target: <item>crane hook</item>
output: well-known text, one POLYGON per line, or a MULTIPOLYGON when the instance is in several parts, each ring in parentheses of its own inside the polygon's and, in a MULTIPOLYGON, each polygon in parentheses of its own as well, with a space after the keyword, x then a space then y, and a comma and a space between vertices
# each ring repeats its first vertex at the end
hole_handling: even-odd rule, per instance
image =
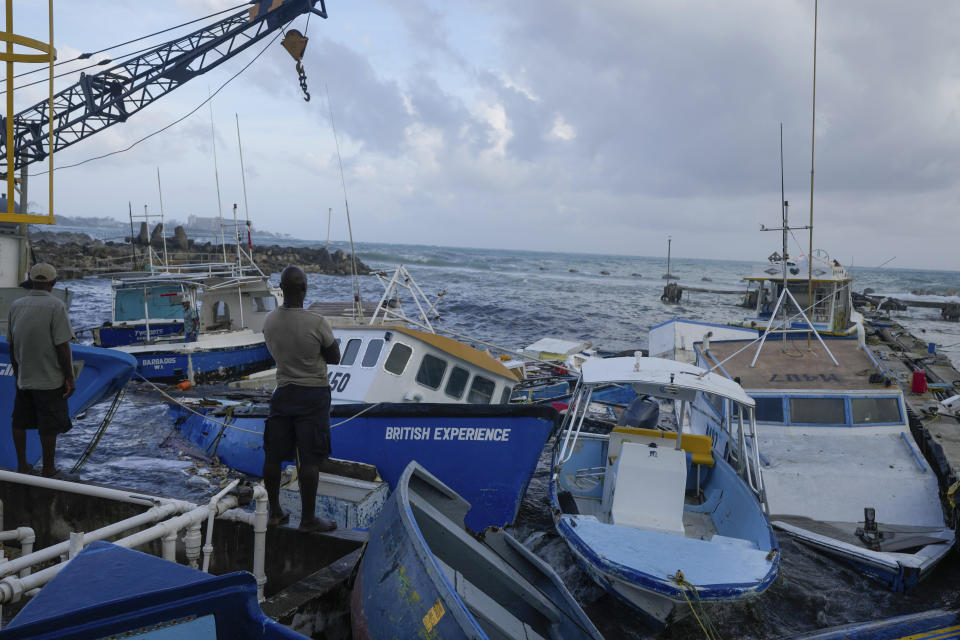
POLYGON ((291 29, 285 35, 281 43, 282 45, 295 60, 299 83, 304 96, 304 101, 310 101, 310 94, 307 87, 306 76, 305 71, 302 64, 302 60, 308 40, 308 38, 295 29, 291 29))

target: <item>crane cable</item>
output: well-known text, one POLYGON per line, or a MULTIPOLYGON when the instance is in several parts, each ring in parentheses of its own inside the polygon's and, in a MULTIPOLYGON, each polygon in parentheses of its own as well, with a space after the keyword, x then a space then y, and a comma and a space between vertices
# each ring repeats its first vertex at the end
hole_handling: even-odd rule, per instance
MULTIPOLYGON (((271 41, 245 65, 190 111, 179 118, 159 129, 133 142, 125 148, 99 155, 71 164, 55 167, 54 170, 58 170, 76 167, 90 162, 126 152, 143 142, 175 126, 195 113, 206 104, 231 82, 248 68, 277 40, 282 32, 278 31, 271 41)), ((36 176, 48 174, 49 170, 36 172, 36 176)))
MULTIPOLYGON (((229 12, 236 11, 246 5, 242 4, 231 8, 221 10, 203 17, 197 18, 159 31, 104 48, 91 52, 83 53, 72 59, 55 62, 54 67, 59 66, 80 60, 86 60, 97 54, 109 51, 165 33, 229 12)), ((18 78, 42 71, 46 71, 46 68, 39 68, 13 75, 13 78, 18 78)), ((82 70, 91 67, 85 67, 70 72, 66 72, 67 74, 82 70)), ((102 62, 89 66, 97 66, 104 63, 102 62)), ((146 51, 156 47, 151 47, 140 51, 146 51)), ((124 54, 124 56, 129 55, 133 54, 124 54)))

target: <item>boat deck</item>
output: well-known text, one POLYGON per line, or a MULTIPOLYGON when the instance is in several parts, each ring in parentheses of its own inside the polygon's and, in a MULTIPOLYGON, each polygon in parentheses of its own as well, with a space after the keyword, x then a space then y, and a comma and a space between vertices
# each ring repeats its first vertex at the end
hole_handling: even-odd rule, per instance
POLYGON ((807 340, 797 339, 788 340, 784 351, 782 341, 776 336, 770 336, 764 345, 755 367, 749 367, 757 351, 757 345, 753 345, 727 360, 733 354, 747 345, 748 341, 711 341, 710 352, 716 362, 722 363, 722 369, 732 377, 739 377, 741 386, 748 390, 821 390, 825 389, 845 391, 880 388, 868 382, 869 375, 878 371, 866 353, 859 348, 855 340, 827 340, 827 346, 840 365, 835 365, 819 343, 813 340, 808 351, 807 340))

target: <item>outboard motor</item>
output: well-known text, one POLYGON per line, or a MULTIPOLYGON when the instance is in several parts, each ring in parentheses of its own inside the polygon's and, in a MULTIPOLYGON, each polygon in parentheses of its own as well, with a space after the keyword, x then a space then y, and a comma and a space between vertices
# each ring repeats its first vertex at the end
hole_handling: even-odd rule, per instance
POLYGON ((633 399, 621 416, 618 422, 618 426, 623 426, 653 429, 657 427, 659 421, 660 409, 658 401, 650 396, 642 395, 633 399))

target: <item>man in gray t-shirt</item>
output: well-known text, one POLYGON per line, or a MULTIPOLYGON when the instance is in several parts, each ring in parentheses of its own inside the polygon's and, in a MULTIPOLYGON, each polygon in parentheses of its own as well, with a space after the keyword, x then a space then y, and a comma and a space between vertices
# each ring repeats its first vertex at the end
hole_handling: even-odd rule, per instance
POLYGON ((336 364, 340 362, 340 352, 329 323, 320 315, 303 308, 307 285, 306 275, 300 267, 288 266, 282 271, 280 284, 284 297, 284 304, 270 313, 264 321, 263 331, 267 348, 277 364, 277 387, 270 401, 270 413, 264 428, 264 454, 263 476, 270 504, 270 524, 275 526, 287 522, 290 516, 280 509, 279 494, 282 462, 297 458, 302 511, 300 531, 328 531, 336 528, 335 522, 314 516, 320 465, 330 454, 330 390, 327 378, 327 363, 336 364))
POLYGON ((31 470, 26 459, 26 429, 37 429, 41 440, 44 477, 56 476, 55 453, 57 435, 72 428, 67 401, 75 388, 70 343, 74 336, 64 303, 50 293, 57 279, 56 270, 49 264, 37 263, 29 271, 30 294, 13 301, 9 311, 7 336, 11 363, 17 387, 12 418, 12 433, 18 461, 18 472, 27 473, 31 470))

